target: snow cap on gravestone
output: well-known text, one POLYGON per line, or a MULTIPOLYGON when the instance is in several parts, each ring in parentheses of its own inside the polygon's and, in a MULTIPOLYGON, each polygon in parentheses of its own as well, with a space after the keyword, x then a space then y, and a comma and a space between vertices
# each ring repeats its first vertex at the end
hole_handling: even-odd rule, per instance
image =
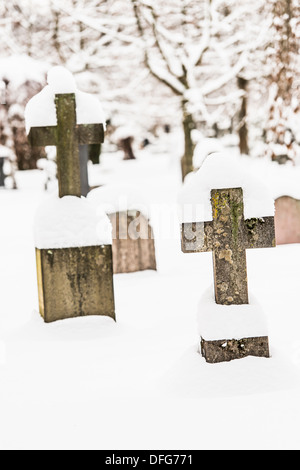
POLYGON ((275 209, 274 200, 270 194, 260 175, 254 174, 248 160, 238 155, 221 152, 212 154, 205 158, 200 169, 186 178, 184 186, 179 197, 181 223, 203 222, 212 220, 211 190, 216 189, 242 188, 244 193, 244 214, 246 219, 274 216, 275 209))
POLYGON ((55 104, 55 95, 76 93, 76 99, 77 124, 94 124, 101 123, 106 129, 106 117, 100 102, 96 96, 91 94, 82 92, 77 88, 75 80, 71 72, 62 66, 58 66, 51 69, 48 73, 48 85, 39 93, 32 98, 28 103, 25 110, 26 131, 28 135, 32 127, 44 127, 57 125, 57 118, 55 104))
POLYGON ((49 70, 47 77, 47 81, 52 90, 56 94, 60 94, 75 93, 77 89, 75 79, 71 72, 62 66, 56 66, 49 70))

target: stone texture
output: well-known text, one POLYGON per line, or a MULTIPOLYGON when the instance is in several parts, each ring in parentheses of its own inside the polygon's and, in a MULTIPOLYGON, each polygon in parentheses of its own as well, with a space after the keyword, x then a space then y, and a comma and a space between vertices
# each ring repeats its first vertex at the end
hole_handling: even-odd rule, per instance
POLYGON ((206 341, 201 337, 201 351, 202 355, 206 360, 209 363, 213 364, 223 362, 229 362, 236 359, 241 359, 249 356, 269 358, 270 357, 269 348, 269 342, 268 337, 258 337, 254 338, 245 338, 240 340, 236 340, 206 341))
POLYGON ((287 244, 300 243, 300 200, 295 199, 291 197, 285 196, 277 199, 275 203, 276 208, 275 221, 276 239, 278 245, 287 244))
POLYGON ((75 132, 76 124, 76 102, 74 94, 61 95, 56 95, 55 100, 57 115, 57 166, 59 186, 59 196, 62 197, 69 195, 80 197, 81 195, 80 168, 78 139, 77 141, 75 132))
POLYGON ((80 145, 79 148, 80 170, 81 191, 81 195, 85 197, 87 196, 90 190, 89 183, 88 172, 89 150, 89 145, 85 144, 87 145, 80 145))
MULTIPOLYGON (((182 252, 187 253, 213 252, 215 292, 216 303, 222 305, 241 305, 249 303, 247 273, 246 249, 272 247, 276 247, 274 217, 269 217, 244 220, 244 211, 243 192, 242 188, 231 188, 229 189, 216 189, 211 191, 211 198, 213 221, 209 222, 182 224, 182 252)), ((208 362, 213 363, 230 361, 248 356, 269 357, 269 342, 267 337, 247 338, 241 340, 233 339, 218 341, 206 341, 202 337, 201 342, 202 354, 208 362)))
POLYGON ((274 217, 269 217, 244 220, 243 190, 239 188, 212 190, 211 199, 213 215, 213 222, 182 224, 182 252, 187 253, 213 252, 216 302, 223 305, 238 305, 249 303, 248 298, 246 249, 276 247, 274 217))
POLYGON ((93 315, 102 315, 109 316, 115 319, 115 312, 113 283, 112 246, 97 246, 95 247, 71 248, 47 250, 36 250, 40 312, 46 323, 69 318, 93 315))
POLYGON ((133 212, 122 212, 110 215, 110 219, 113 226, 113 265, 114 273, 130 273, 147 270, 157 270, 155 251, 155 245, 153 231, 149 223, 147 218, 137 211, 133 212), (137 229, 138 231, 138 238, 137 235, 137 229))

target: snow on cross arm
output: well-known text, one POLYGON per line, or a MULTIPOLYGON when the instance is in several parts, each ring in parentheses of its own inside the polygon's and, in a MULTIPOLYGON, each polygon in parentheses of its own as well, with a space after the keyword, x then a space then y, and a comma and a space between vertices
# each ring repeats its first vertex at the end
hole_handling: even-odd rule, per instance
POLYGON ((47 81, 48 85, 38 94, 30 100, 26 107, 25 113, 26 129, 28 135, 32 127, 40 127, 57 126, 57 121, 55 103, 55 94, 62 94, 75 93, 76 99, 77 124, 103 124, 105 128, 106 118, 100 102, 95 96, 78 90, 73 75, 64 67, 59 66, 51 69, 48 73, 47 81))
POLYGON ((228 154, 224 152, 220 152, 208 156, 204 161, 199 171, 188 176, 179 197, 181 223, 188 223, 212 221, 211 190, 216 189, 225 189, 242 187, 244 194, 244 213, 245 219, 269 217, 274 216, 275 210, 274 205, 274 201, 267 188, 257 175, 254 175, 249 172, 249 168, 244 166, 242 160, 237 156, 228 154))

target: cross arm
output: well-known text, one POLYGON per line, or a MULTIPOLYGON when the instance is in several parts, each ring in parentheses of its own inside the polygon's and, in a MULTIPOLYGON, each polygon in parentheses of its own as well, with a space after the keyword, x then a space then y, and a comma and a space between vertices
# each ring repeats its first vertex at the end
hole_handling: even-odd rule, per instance
POLYGON ((257 248, 263 248, 274 247, 276 246, 275 229, 274 217, 263 217, 265 218, 249 219, 245 220, 246 236, 245 245, 246 243, 246 249, 257 248))
POLYGON ((57 144, 57 127, 55 126, 50 126, 48 127, 35 127, 31 128, 28 137, 29 142, 32 147, 47 146, 53 146, 57 144))
POLYGON ((89 124, 83 125, 76 125, 78 138, 79 145, 90 144, 96 144, 103 143, 104 141, 104 128, 103 124, 89 124))
POLYGON ((198 223, 186 223, 182 224, 181 233, 182 251, 185 253, 193 253, 208 252, 213 251, 213 222, 202 222, 198 223))

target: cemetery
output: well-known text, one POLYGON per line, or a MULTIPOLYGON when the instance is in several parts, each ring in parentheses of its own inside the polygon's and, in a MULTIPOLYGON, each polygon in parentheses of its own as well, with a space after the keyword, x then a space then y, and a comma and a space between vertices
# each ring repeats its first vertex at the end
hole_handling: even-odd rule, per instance
POLYGON ((55 1, 17 0, 16 5, 0 5, 0 36, 5 47, 0 56, 0 286, 0 450, 111 450, 113 464, 126 462, 112 449, 299 450, 300 390, 299 290, 300 270, 300 100, 299 87, 300 7, 285 0, 273 0, 272 8, 259 0, 243 5, 235 1, 186 2, 183 9, 176 0, 158 4, 136 0, 107 2, 66 1, 64 6, 55 1))

